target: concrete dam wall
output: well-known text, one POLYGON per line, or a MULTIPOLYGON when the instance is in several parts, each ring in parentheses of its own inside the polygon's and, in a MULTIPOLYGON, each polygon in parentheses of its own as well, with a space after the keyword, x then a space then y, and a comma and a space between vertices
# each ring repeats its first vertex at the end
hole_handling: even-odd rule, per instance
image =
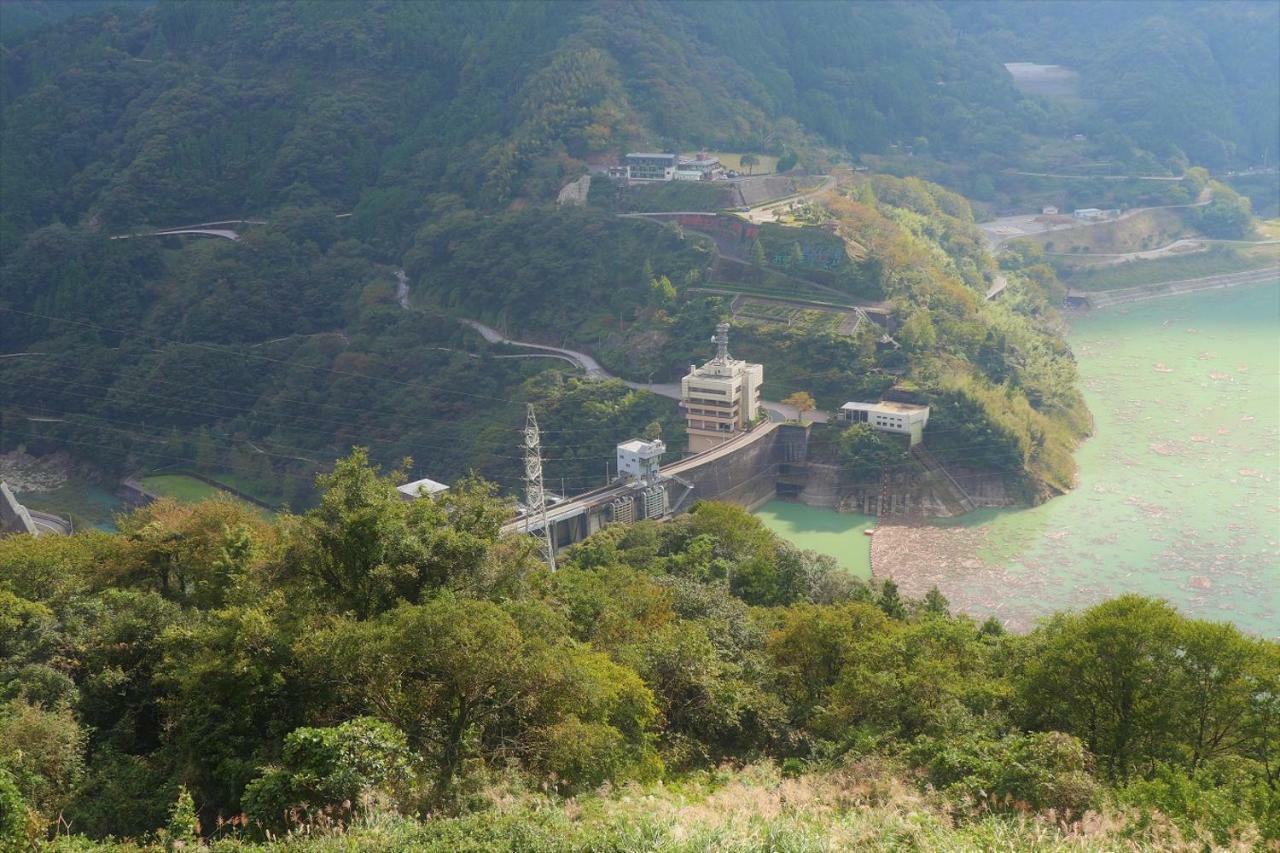
POLYGON ((716 500, 731 503, 753 510, 773 499, 776 493, 780 465, 785 464, 790 460, 802 461, 807 432, 803 427, 788 424, 780 426, 760 439, 747 443, 731 452, 681 472, 679 476, 685 487, 692 484, 692 490, 677 504, 685 510, 696 500, 716 500))

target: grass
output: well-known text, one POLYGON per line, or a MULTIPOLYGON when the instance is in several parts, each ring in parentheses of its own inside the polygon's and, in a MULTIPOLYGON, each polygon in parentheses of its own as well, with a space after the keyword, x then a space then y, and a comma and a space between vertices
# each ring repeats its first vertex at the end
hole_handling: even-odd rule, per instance
MULTIPOLYGON (((527 853, 574 853, 592 851, 657 851, 664 853, 786 851, 907 851, 1034 850, 1038 851, 1205 850, 1204 839, 1184 837, 1159 815, 1145 822, 1139 814, 1106 808, 1068 826, 1047 815, 1009 813, 957 820, 942 795, 922 790, 882 761, 860 760, 840 769, 811 772, 787 779, 772 762, 706 772, 663 783, 629 786, 566 800, 498 783, 480 794, 476 812, 421 821, 380 812, 347 827, 314 828, 263 843, 226 838, 211 842, 210 853, 297 851, 312 853, 395 850, 430 851, 523 851, 527 853)), ((128 842, 93 843, 64 836, 44 848, 55 853, 96 850, 136 853, 171 849, 160 843, 145 847, 128 842)))
POLYGON ((745 168, 741 165, 740 158, 749 152, 732 153, 728 152, 708 152, 710 156, 718 158, 726 170, 735 170, 745 175, 749 172, 754 175, 771 174, 775 172, 779 157, 765 154, 754 154, 759 163, 749 168, 745 168))
POLYGON ((1070 288, 1087 291, 1103 291, 1171 281, 1177 281, 1264 268, 1277 262, 1273 256, 1245 254, 1233 248, 1214 248, 1204 252, 1149 260, 1135 261, 1104 267, 1075 271, 1063 280, 1070 288))
POLYGON ((1280 217, 1258 222, 1255 229, 1260 239, 1268 240, 1275 239, 1280 239, 1280 217))
POLYGON ((851 305, 833 301, 839 298, 833 294, 822 293, 822 299, 812 298, 809 291, 718 281, 711 281, 700 289, 710 289, 732 293, 800 302, 820 308, 847 308, 851 305))
POLYGON ((186 475, 172 474, 144 476, 140 481, 146 489, 160 496, 173 498, 184 503, 193 503, 223 495, 227 493, 202 481, 186 475))

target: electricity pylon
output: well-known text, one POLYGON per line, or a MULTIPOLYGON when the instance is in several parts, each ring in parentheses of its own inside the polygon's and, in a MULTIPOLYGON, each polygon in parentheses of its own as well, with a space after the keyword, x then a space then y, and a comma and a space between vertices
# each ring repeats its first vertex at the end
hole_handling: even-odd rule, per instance
POLYGON ((538 518, 542 526, 542 534, 539 538, 539 546, 545 560, 553 572, 556 568, 555 555, 550 528, 547 520, 546 497, 543 483, 542 462, 540 452, 540 434, 532 404, 527 405, 527 421, 524 433, 526 501, 526 532, 531 532, 530 519, 538 518))

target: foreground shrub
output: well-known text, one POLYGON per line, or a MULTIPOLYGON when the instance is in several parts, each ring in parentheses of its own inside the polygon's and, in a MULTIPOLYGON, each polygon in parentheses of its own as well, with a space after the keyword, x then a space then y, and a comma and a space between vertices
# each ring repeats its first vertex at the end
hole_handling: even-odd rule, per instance
POLYGON ((248 785, 243 798, 246 814, 255 825, 264 829, 279 829, 311 820, 322 814, 346 819, 362 811, 381 795, 388 794, 407 780, 409 768, 409 753, 403 733, 386 723, 373 718, 361 717, 330 728, 299 728, 286 737, 280 768, 271 769, 248 785))
POLYGON ((962 737, 918 738, 912 750, 912 757, 925 767, 930 781, 935 787, 945 790, 953 802, 976 811, 996 810, 1053 811, 1067 819, 1076 819, 1097 802, 1099 786, 1089 770, 1089 756, 1082 743, 1075 737, 1058 732, 1010 735, 997 740, 978 733, 962 737))

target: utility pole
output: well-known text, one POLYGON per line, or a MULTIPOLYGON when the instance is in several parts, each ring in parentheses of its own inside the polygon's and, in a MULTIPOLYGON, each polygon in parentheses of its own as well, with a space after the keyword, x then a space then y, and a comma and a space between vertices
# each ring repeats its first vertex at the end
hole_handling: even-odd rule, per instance
POLYGON ((542 534, 539 538, 539 544, 545 560, 552 571, 556 570, 555 555, 551 532, 547 519, 545 490, 543 483, 542 462, 540 452, 540 434, 532 404, 527 405, 527 422, 524 433, 526 499, 526 532, 531 532, 530 520, 536 517, 542 525, 542 534))

